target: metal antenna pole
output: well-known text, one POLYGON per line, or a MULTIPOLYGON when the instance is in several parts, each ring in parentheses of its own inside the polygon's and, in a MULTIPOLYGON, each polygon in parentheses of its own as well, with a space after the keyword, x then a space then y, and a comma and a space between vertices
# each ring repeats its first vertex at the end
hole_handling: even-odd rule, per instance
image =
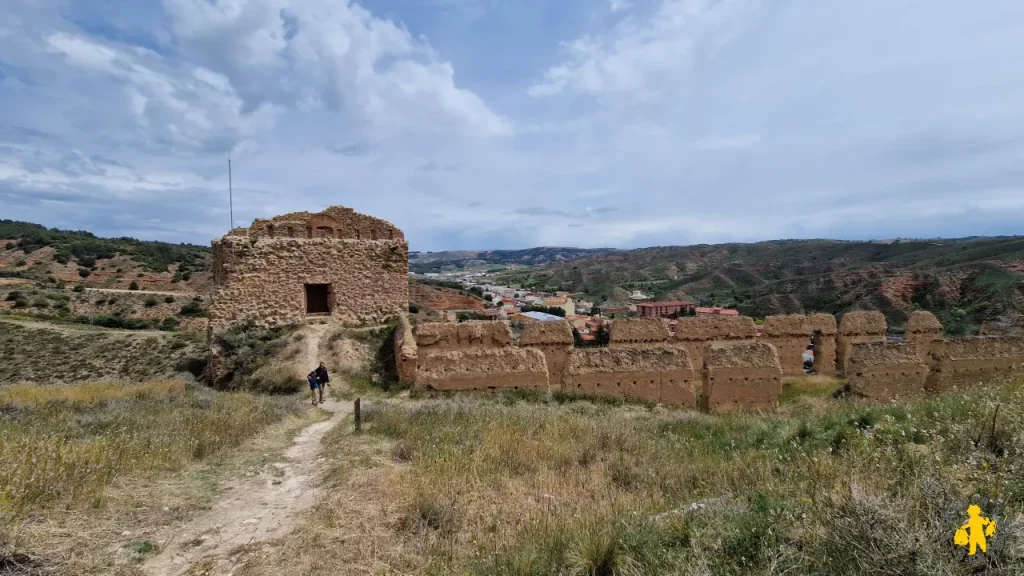
POLYGON ((231 163, 230 154, 228 159, 229 177, 229 203, 230 223, 229 234, 234 230, 233 219, 233 189, 232 180, 231 163))

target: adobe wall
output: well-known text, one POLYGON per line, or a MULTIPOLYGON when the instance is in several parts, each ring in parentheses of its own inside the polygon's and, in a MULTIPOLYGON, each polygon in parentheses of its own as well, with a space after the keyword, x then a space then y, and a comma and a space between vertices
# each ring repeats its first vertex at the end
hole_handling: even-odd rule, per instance
POLYGON ((407 316, 402 314, 395 328, 393 336, 394 353, 397 375, 399 382, 411 384, 415 383, 418 351, 411 325, 407 316))
POLYGON ((766 317, 762 330, 762 338, 777 348, 784 375, 803 375, 803 353, 817 333, 818 337, 814 340, 815 348, 815 371, 820 374, 832 376, 835 372, 835 358, 837 326, 835 317, 830 314, 816 314, 812 315, 778 315, 766 317))
POLYGON ((638 347, 575 349, 570 353, 565 376, 566 388, 579 393, 610 397, 629 397, 667 404, 692 407, 696 405, 694 386, 695 376, 686 349, 665 345, 652 345, 644 348, 638 347))
POLYGON ((573 348, 574 342, 571 325, 567 320, 557 321, 531 322, 524 324, 520 339, 520 346, 524 348, 534 348, 544 353, 549 376, 549 385, 554 388, 559 388, 563 387, 565 371, 569 355, 573 348))
POLYGON ((666 323, 659 318, 627 318, 616 320, 612 323, 609 343, 610 347, 625 347, 646 346, 652 344, 663 343, 669 340, 670 334, 666 323))
POLYGON ((933 313, 925 311, 915 311, 910 314, 905 330, 905 341, 916 345, 919 353, 923 358, 927 358, 932 347, 942 341, 944 333, 943 327, 933 313))
POLYGON ((782 388, 782 370, 775 347, 765 342, 713 343, 706 348, 702 373, 701 409, 714 413, 737 411, 771 411, 777 407, 782 388))
POLYGON ((459 351, 438 351, 420 359, 415 378, 417 385, 439 390, 470 390, 524 388, 546 388, 548 384, 548 373, 544 355, 540 350, 508 347, 499 349, 476 348, 459 351))
POLYGON ((931 370, 925 387, 931 392, 943 392, 955 388, 971 388, 988 381, 1002 379, 1024 372, 1024 338, 998 337, 975 337, 971 338, 944 340, 933 345, 928 358, 931 370))
POLYGON ((887 400, 917 396, 924 393, 929 369, 915 344, 907 343, 871 342, 869 343, 857 343, 852 346, 849 362, 848 382, 852 392, 860 396, 877 400, 887 400))
POLYGON ((744 341, 753 342, 757 335, 756 328, 752 318, 743 316, 699 316, 678 318, 673 342, 686 348, 692 363, 699 371, 703 365, 704 350, 711 344, 744 341))
POLYGON ((513 335, 507 322, 499 321, 447 323, 426 323, 418 325, 414 330, 415 340, 420 356, 437 352, 454 351, 483 348, 502 348, 511 346, 513 342, 513 335))
POLYGON ((872 342, 885 342, 886 338, 887 326, 885 316, 879 311, 856 311, 847 313, 842 318, 838 329, 836 357, 837 370, 845 375, 847 372, 852 346, 857 343, 872 342))

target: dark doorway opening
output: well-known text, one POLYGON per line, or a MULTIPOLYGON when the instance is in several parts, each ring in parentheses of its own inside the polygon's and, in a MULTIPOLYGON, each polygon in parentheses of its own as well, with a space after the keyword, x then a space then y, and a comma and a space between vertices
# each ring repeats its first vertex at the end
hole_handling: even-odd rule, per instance
POLYGON ((330 284, 305 284, 306 314, 325 314, 330 313, 330 298, 331 288, 330 284))

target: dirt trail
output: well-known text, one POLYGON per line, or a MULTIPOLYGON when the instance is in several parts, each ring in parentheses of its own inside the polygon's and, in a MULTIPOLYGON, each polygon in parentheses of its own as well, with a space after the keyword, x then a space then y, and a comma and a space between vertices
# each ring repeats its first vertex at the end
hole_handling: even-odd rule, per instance
POLYGON ((95 326, 84 324, 77 324, 48 322, 43 320, 23 320, 11 318, 0 318, 0 324, 5 323, 18 325, 26 328, 52 331, 67 335, 78 335, 90 333, 96 333, 117 334, 136 337, 151 336, 169 337, 174 332, 154 330, 136 330, 118 329, 95 326))
MULTIPOLYGON (((321 407, 332 413, 331 419, 308 426, 294 438, 293 445, 285 452, 285 462, 273 464, 277 471, 263 471, 258 476, 235 479, 224 497, 203 515, 175 529, 161 545, 162 552, 144 565, 145 573, 155 576, 180 576, 194 566, 217 573, 229 574, 236 565, 232 557, 239 546, 281 537, 295 528, 302 519, 302 514, 324 496, 314 485, 323 459, 318 457, 321 439, 351 411, 351 404, 327 400, 321 407)), ((305 356, 306 372, 317 365, 319 343, 328 326, 310 326, 305 329, 308 350, 305 356)))

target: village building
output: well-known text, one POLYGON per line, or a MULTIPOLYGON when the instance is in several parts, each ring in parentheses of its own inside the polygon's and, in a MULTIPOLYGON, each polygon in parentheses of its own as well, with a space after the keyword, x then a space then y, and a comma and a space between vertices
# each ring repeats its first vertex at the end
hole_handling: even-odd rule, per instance
POLYGON ((684 301, 656 301, 636 304, 636 312, 639 317, 659 317, 682 313, 697 306, 692 302, 684 301))

